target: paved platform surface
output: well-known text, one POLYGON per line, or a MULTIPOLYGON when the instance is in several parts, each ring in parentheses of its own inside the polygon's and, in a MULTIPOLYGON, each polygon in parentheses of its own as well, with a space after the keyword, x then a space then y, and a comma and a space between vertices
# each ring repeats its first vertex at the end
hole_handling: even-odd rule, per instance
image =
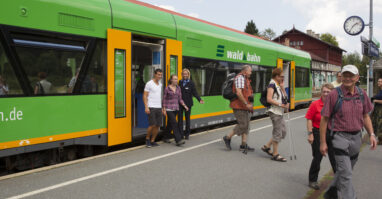
MULTIPOLYGON (((239 152, 240 138, 235 136, 232 141, 233 151, 227 151, 221 138, 234 128, 230 127, 213 130, 195 135, 182 147, 177 147, 173 144, 161 143, 159 147, 151 148, 144 148, 106 156, 74 164, 21 176, 0 181, 0 198, 104 198, 135 198, 144 199, 161 198, 165 199, 174 198, 217 198, 221 199, 242 198, 277 199, 283 198, 300 199, 304 198, 309 190, 308 184, 308 171, 311 160, 311 149, 306 140, 306 129, 305 110, 290 112, 290 126, 294 136, 295 150, 298 160, 290 160, 289 136, 280 144, 280 153, 289 160, 285 163, 273 161, 259 148, 271 138, 271 123, 269 118, 258 120, 251 122, 251 131, 249 139, 249 145, 255 148, 256 152, 250 152, 246 155, 239 152)), ((379 152, 366 152, 365 148, 360 157, 360 163, 356 166, 356 170, 368 172, 368 169, 360 169, 365 164, 374 164, 373 169, 378 170, 381 166, 382 159, 379 152), (373 158, 377 153, 379 158, 373 158)), ((378 190, 379 178, 355 172, 354 177, 366 180, 370 189, 378 190)), ((330 171, 330 166, 327 158, 324 158, 321 166, 320 178, 330 171)), ((365 182, 355 180, 356 188, 360 195, 362 194, 359 187, 364 186, 365 182)))

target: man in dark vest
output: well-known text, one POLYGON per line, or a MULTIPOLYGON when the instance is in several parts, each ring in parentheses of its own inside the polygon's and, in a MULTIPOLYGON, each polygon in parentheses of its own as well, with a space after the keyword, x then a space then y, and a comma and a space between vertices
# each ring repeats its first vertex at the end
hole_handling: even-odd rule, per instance
POLYGON ((181 105, 178 115, 178 122, 180 130, 181 135, 187 140, 189 139, 190 131, 190 122, 191 108, 193 105, 193 95, 200 102, 198 103, 204 104, 204 101, 201 99, 196 90, 194 82, 190 79, 190 71, 187 69, 183 69, 182 74, 182 80, 179 81, 179 85, 181 89, 182 94, 182 98, 184 102, 189 109, 187 112, 181 105), (186 128, 184 132, 183 130, 183 112, 185 112, 186 126, 186 128))

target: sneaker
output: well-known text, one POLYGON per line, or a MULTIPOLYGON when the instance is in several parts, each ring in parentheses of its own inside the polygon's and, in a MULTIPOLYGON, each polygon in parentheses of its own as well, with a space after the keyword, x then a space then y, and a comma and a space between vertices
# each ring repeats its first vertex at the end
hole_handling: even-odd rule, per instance
POLYGON ((186 143, 185 142, 183 139, 181 140, 177 142, 176 141, 176 146, 180 146, 186 143))
POLYGON ((151 142, 152 147, 156 147, 160 145, 155 142, 151 142))
MULTIPOLYGON (((247 145, 247 151, 253 152, 254 150, 255 152, 255 149, 247 145)), ((244 145, 240 145, 240 147, 239 151, 244 151, 246 146, 244 145)))
POLYGON ((227 138, 229 137, 225 136, 223 137, 223 141, 224 141, 226 146, 228 150, 231 150, 232 149, 230 145, 231 140, 227 138))
POLYGON ((309 182, 309 187, 315 189, 315 190, 319 190, 320 188, 318 183, 316 182, 309 182))
POLYGON ((146 139, 146 146, 147 148, 151 148, 152 146, 150 140, 146 139))

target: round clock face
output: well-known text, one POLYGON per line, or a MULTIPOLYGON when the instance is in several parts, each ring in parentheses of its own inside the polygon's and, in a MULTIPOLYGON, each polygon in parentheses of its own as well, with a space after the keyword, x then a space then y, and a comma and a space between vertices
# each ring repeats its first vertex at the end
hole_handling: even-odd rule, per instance
POLYGON ((363 20, 360 17, 356 16, 352 16, 345 20, 344 27, 345 32, 350 35, 356 35, 360 34, 363 30, 365 25, 364 24, 363 20))

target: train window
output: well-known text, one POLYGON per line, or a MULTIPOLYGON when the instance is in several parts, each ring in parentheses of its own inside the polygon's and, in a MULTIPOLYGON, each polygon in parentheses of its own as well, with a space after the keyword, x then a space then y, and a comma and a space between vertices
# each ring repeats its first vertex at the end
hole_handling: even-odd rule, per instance
POLYGON ((197 58, 183 57, 183 68, 189 68, 191 73, 191 79, 194 81, 197 92, 202 96, 212 96, 221 95, 221 87, 216 85, 222 85, 224 82, 229 71, 229 66, 228 62, 219 61, 213 60, 201 59, 197 58))
POLYGON ((18 81, 11 65, 8 61, 8 59, 4 51, 2 44, 0 42, 0 97, 10 96, 21 95, 23 94, 23 92, 18 81))
POLYGON ((308 68, 296 67, 296 81, 295 86, 296 88, 303 87, 309 87, 309 79, 310 77, 309 70, 308 68))
POLYGON ((101 40, 100 39, 97 43, 95 51, 92 57, 92 59, 85 78, 81 86, 81 93, 105 93, 107 89, 106 86, 106 74, 107 67, 106 69, 107 62, 106 57, 106 42, 101 40))
POLYGON ((269 83, 271 79, 271 77, 272 71, 274 67, 256 66, 253 67, 253 71, 251 77, 251 85, 255 93, 260 93, 264 90, 265 90, 269 83))
POLYGON ((15 35, 13 40, 16 46, 15 48, 21 63, 27 75, 35 95, 59 94, 72 93, 75 84, 85 53, 84 44, 81 42, 69 41, 56 39, 39 38, 31 36, 19 35, 15 35))

